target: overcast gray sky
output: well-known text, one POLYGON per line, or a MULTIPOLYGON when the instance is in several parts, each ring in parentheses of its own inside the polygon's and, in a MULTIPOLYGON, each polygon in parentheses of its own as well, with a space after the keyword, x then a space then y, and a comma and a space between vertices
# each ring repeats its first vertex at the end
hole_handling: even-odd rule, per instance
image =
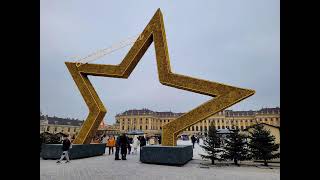
MULTIPOLYGON (((179 0, 175 1, 167 0, 158 1, 142 0, 131 1, 77 0, 72 1, 58 0, 41 0, 40 39, 41 46, 40 55, 41 66, 40 73, 40 81, 41 85, 40 102, 41 110, 46 114, 72 118, 85 119, 88 113, 87 107, 64 63, 72 56, 84 56, 103 48, 108 47, 127 38, 140 34, 157 9, 161 8, 163 14, 171 64, 173 72, 198 78, 256 90, 255 95, 229 108, 235 110, 256 110, 262 107, 271 107, 280 106, 280 6, 278 0, 223 0, 193 1, 179 0)), ((154 48, 152 44, 128 79, 116 79, 101 77, 89 77, 108 111, 104 120, 108 123, 113 123, 115 114, 134 108, 148 108, 155 111, 161 111, 186 112, 210 99, 210 97, 161 85, 158 79, 154 48)), ((104 64, 116 64, 120 63, 130 47, 127 47, 93 62, 104 64)))

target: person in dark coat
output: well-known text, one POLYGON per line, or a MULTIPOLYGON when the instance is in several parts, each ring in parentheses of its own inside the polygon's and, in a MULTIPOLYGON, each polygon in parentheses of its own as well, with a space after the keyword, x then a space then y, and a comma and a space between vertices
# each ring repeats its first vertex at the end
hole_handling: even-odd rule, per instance
POLYGON ((141 147, 146 146, 146 138, 145 140, 144 136, 141 136, 139 140, 140 140, 140 148, 143 148, 141 147))
POLYGON ((63 137, 62 146, 62 150, 63 152, 60 159, 56 162, 58 163, 62 163, 61 162, 64 158, 65 156, 67 161, 67 163, 71 161, 70 160, 69 157, 68 152, 70 148, 71 144, 70 139, 69 141, 68 136, 64 135, 63 137))
POLYGON ((191 139, 193 146, 194 149, 194 145, 196 141, 196 139, 194 135, 192 135, 191 139))
POLYGON ((131 150, 131 145, 133 142, 132 143, 133 139, 132 138, 128 138, 129 143, 128 144, 128 154, 130 154, 131 150))
POLYGON ((119 156, 120 146, 120 136, 118 136, 116 140, 115 146, 116 146, 115 156, 115 160, 120 160, 119 156))
POLYGON ((128 138, 125 134, 122 134, 120 138, 120 142, 121 154, 121 158, 122 160, 126 160, 127 148, 129 144, 130 147, 130 144, 128 138))
POLYGON ((161 136, 159 136, 158 139, 159 144, 161 144, 161 136))

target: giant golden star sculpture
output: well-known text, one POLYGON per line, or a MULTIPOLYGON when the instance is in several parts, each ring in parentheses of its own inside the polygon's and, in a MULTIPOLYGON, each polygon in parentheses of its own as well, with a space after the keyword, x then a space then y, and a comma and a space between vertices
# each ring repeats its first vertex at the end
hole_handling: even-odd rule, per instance
POLYGON ((163 17, 160 9, 158 9, 148 24, 140 35, 140 38, 136 41, 123 60, 119 65, 87 64, 78 65, 76 62, 65 62, 66 65, 82 95, 89 109, 89 114, 82 126, 74 142, 76 144, 89 144, 97 130, 107 111, 89 80, 87 75, 120 78, 128 78, 131 73, 153 41, 155 46, 156 58, 160 84, 215 97, 210 100, 163 126, 162 131, 162 145, 167 146, 175 146, 178 134, 187 128, 215 114, 254 94, 254 90, 239 88, 215 82, 193 78, 184 75, 176 74, 171 71, 169 56, 164 26, 163 17))

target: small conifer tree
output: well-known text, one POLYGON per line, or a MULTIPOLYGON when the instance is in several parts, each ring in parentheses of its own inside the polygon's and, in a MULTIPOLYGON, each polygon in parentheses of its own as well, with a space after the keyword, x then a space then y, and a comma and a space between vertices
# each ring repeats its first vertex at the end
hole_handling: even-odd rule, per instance
POLYGON ((250 138, 249 145, 252 157, 255 159, 259 160, 263 160, 265 166, 268 166, 268 162, 266 161, 276 158, 280 157, 280 153, 273 153, 273 152, 278 150, 279 146, 279 144, 275 144, 274 140, 276 140, 274 136, 270 134, 270 131, 264 129, 262 125, 260 124, 254 126, 253 130, 254 131, 250 132, 249 140, 250 138))
POLYGON ((218 154, 219 153, 223 151, 219 148, 220 146, 220 139, 218 135, 214 125, 212 123, 209 127, 209 130, 205 137, 204 142, 203 140, 204 145, 200 145, 207 153, 209 155, 205 155, 201 154, 199 155, 204 159, 210 159, 213 165, 215 160, 221 160, 221 159, 218 154))

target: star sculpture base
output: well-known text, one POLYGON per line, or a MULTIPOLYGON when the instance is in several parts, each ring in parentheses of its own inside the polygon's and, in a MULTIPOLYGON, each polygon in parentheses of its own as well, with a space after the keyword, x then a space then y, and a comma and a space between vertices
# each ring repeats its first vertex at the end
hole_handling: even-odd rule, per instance
POLYGON ((192 160, 193 154, 193 149, 191 145, 187 146, 180 146, 182 145, 174 146, 161 146, 154 145, 150 146, 145 146, 141 148, 140 153, 140 160, 142 163, 155 164, 164 165, 181 166, 192 160))
MULTIPOLYGON (((86 158, 90 157, 103 155, 105 152, 106 144, 74 144, 70 150, 69 151, 69 157, 71 160, 74 159, 86 158)), ((44 144, 42 147, 40 155, 43 159, 58 159, 61 157, 62 151, 62 144, 44 144)))

